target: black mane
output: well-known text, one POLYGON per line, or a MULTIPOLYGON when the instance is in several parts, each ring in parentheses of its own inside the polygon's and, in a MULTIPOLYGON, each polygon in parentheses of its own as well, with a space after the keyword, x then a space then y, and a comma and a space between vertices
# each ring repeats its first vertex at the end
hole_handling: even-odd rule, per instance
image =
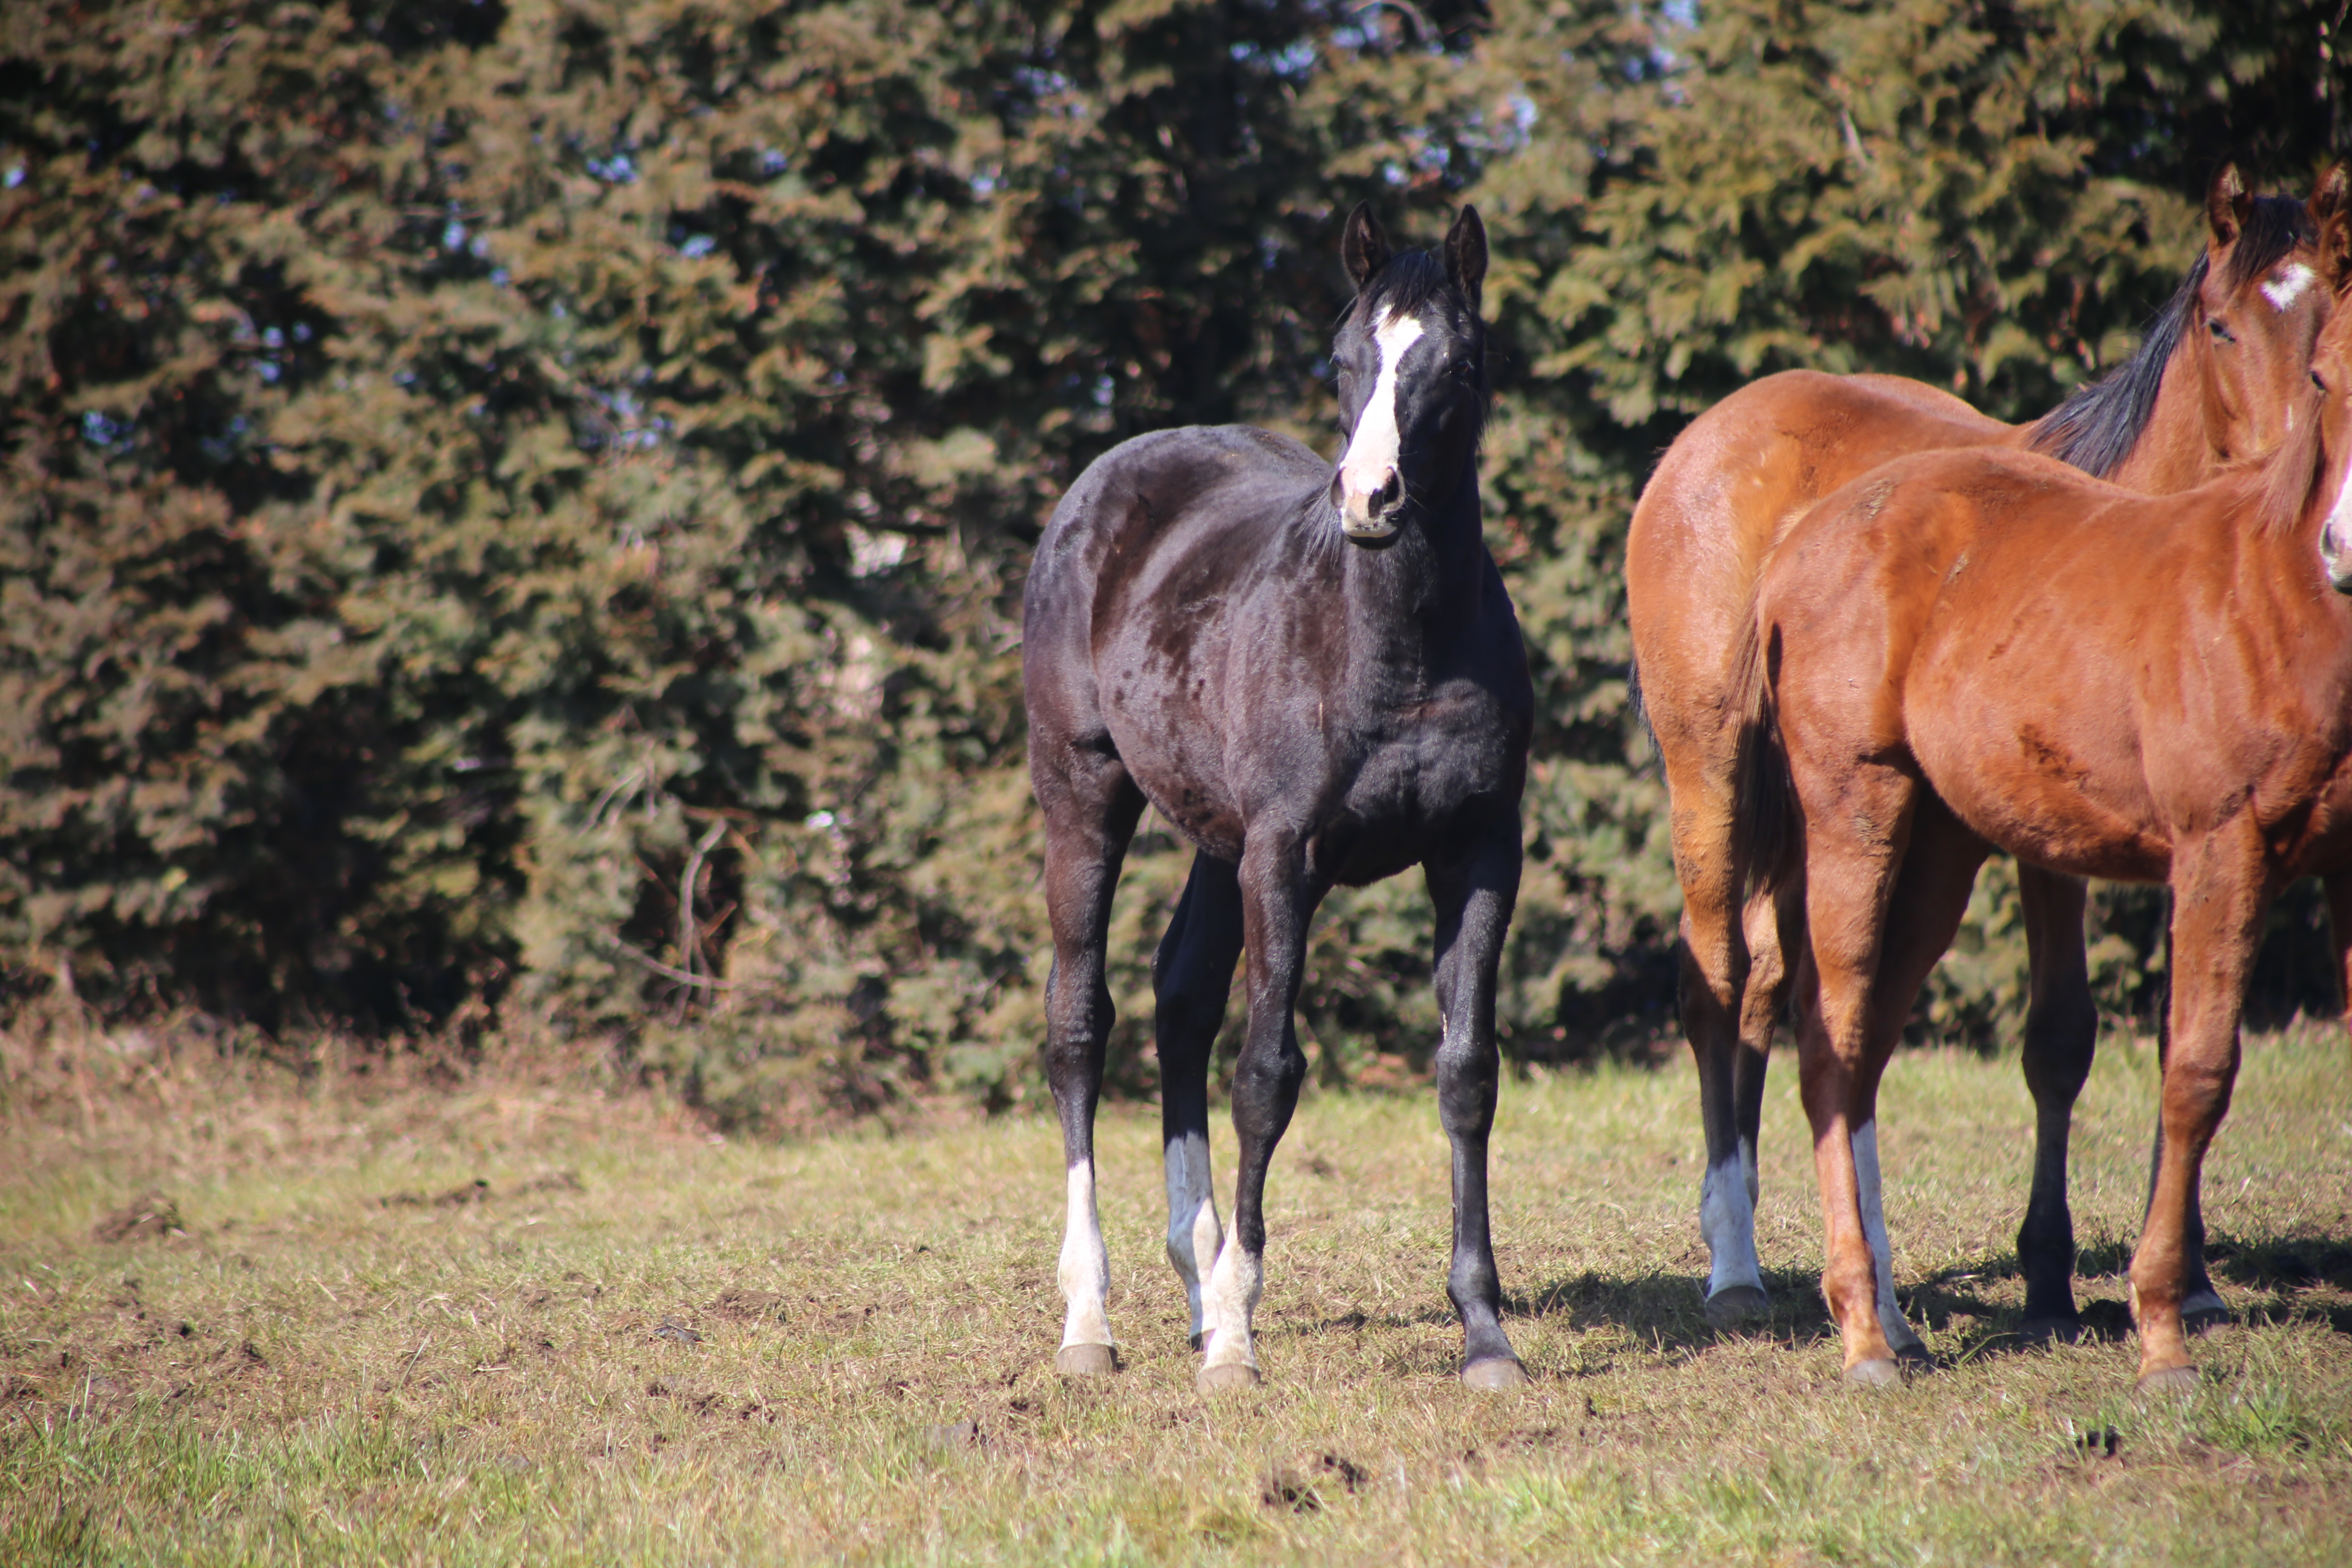
POLYGON ((1420 315, 1423 309, 1448 292, 1451 287, 1444 265, 1438 257, 1428 251, 1413 250, 1395 252, 1368 280, 1339 319, 1343 325, 1360 310, 1371 312, 1363 319, 1374 324, 1390 315, 1420 315))
MULTIPOLYGON (((2079 387, 2037 424, 2029 446, 2099 478, 2107 478, 2133 450, 2152 415, 2165 370, 2193 315, 2210 265, 2210 255, 2201 253, 2179 289, 2149 324, 2140 347, 2119 367, 2096 382, 2079 387)), ((2306 205, 2287 196, 2259 197, 2229 255, 2224 283, 2233 290, 2265 273, 2295 247, 2316 239, 2306 205)))

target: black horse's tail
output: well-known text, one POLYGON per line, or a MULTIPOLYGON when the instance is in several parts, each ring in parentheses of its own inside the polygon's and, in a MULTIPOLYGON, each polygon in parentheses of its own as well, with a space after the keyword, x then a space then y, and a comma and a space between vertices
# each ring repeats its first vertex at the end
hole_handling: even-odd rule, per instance
POLYGON ((1777 647, 1768 648, 1755 597, 1751 593, 1733 654, 1729 696, 1738 726, 1735 770, 1735 804, 1730 843, 1743 905, 1758 892, 1777 893, 1801 874, 1803 859, 1803 822, 1773 709, 1770 676, 1778 662, 1777 647))

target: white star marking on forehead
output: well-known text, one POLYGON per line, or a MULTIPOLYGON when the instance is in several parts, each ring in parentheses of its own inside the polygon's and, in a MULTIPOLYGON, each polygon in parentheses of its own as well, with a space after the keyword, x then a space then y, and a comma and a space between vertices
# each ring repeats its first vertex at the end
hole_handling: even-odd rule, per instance
POLYGON ((2277 310, 2283 311, 2290 308, 2315 279, 2315 274, 2310 267, 2296 261, 2284 268, 2271 279, 2261 285, 2261 292, 2277 310))

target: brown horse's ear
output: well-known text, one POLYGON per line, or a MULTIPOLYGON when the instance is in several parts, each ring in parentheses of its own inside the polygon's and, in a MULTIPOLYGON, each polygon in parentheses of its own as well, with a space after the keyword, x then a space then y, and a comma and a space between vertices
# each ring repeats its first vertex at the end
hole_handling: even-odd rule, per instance
POLYGON ((1443 248, 1449 282, 1465 298, 1475 313, 1480 309, 1482 286, 1487 265, 1487 246, 1483 224, 1474 205, 1465 205, 1449 230, 1443 248))
POLYGON ((1383 232, 1372 214, 1369 202, 1360 203, 1347 221, 1342 238, 1342 260, 1349 278, 1359 290, 1390 259, 1391 253, 1383 232))
POLYGON ((2331 217, 2352 210, 2352 177, 2348 177, 2346 164, 2332 164, 2320 174, 2306 206, 2315 225, 2324 229, 2331 217))
POLYGON ((2252 213, 2253 200, 2233 162, 2225 162, 2215 174, 2209 188, 2206 205, 2213 247, 2218 250, 2237 240, 2252 213))
POLYGON ((2320 274, 2331 291, 2341 294, 2352 289, 2352 212, 2340 207, 2321 223, 2317 247, 2320 274))

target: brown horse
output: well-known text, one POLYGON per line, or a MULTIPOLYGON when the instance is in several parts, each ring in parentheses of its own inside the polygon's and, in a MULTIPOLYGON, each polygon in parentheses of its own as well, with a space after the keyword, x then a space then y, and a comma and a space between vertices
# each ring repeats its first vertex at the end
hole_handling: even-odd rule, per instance
MULTIPOLYGON (((1748 770, 1738 827, 1760 864, 1790 786, 1801 809, 1806 934, 1797 978, 1800 1061, 1828 1232, 1823 1287, 1855 1382, 1889 1382, 1896 1369, 1876 1308, 1874 1240, 1864 1229, 1855 1146, 1873 1123, 1877 1082, 1919 985, 1958 928, 1978 866, 1993 848, 2057 876, 2167 883, 2171 894, 2172 988, 2157 1178, 2130 1273, 2143 1387, 2194 1387, 2182 1320, 2190 1223, 2202 1159, 2231 1095, 2243 993, 2269 903, 2291 879, 2321 876, 2333 918, 2339 973, 2352 942, 2352 214, 2326 219, 2307 287, 2332 305, 2284 447, 2266 463, 2244 465, 2185 495, 2152 500, 2032 453, 1979 449, 1906 458, 1842 489, 1796 524, 1761 576, 1748 670, 1761 765, 1748 770), (1769 765, 1774 730, 1785 773, 1769 765)), ((1794 874, 1785 855, 1766 885, 1794 874)))
MULTIPOLYGON (((2341 187, 2326 187, 2312 204, 2249 195, 2234 167, 2224 165, 2208 191, 2209 244, 2131 360, 2033 426, 2001 425, 1939 390, 1896 377, 1793 372, 1764 378, 1719 403, 1675 440, 1645 489, 1633 520, 1626 556, 1628 604, 1642 692, 1670 786, 1674 853, 1685 894, 1681 1018, 1699 1070, 1707 1159, 1700 1215, 1712 1257, 1707 1314, 1725 1327, 1766 1307, 1753 1234, 1755 1151, 1767 1057, 1788 984, 1783 939, 1797 917, 1798 889, 1742 903, 1743 868, 1731 852, 1738 714, 1727 687, 1758 574, 1780 536, 1819 499, 1895 457, 1969 446, 2031 447, 2149 495, 2188 489, 2234 460, 2270 450, 2284 435, 2283 414, 2303 384, 2320 303, 2282 280, 2310 275, 2317 216, 2341 187)), ((2084 888, 2076 878, 2020 868, 2032 966, 2023 1065, 2038 1110, 2032 1196, 2019 1237, 2029 1333, 2073 1335, 2074 1245, 2064 1184, 2071 1107, 2087 1073, 2096 1026, 2082 941, 2084 888)), ((1886 1334, 1907 1352, 1918 1347, 1896 1304, 1878 1205, 1875 1144, 1862 1147, 1866 1213, 1883 1268, 1878 1302, 1886 1334)), ((2206 1288, 2193 1305, 2218 1314, 2221 1301, 2206 1288)))

